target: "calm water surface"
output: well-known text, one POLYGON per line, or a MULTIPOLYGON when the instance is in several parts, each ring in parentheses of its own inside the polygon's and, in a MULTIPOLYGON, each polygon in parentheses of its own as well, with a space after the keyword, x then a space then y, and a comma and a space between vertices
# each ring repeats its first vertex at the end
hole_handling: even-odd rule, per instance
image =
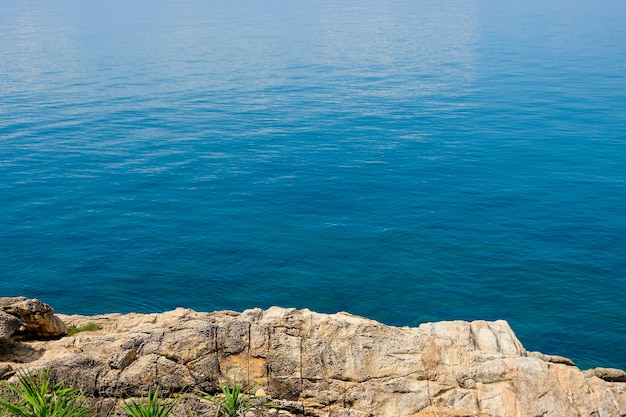
POLYGON ((63 313, 152 312, 183 306, 205 311, 281 305, 331 312, 344 310, 397 326, 437 320, 507 319, 527 348, 570 357, 580 366, 626 367, 626 52, 626 3, 616 0, 530 1, 320 0, 146 1, 0 1, 0 294, 38 297, 63 313))

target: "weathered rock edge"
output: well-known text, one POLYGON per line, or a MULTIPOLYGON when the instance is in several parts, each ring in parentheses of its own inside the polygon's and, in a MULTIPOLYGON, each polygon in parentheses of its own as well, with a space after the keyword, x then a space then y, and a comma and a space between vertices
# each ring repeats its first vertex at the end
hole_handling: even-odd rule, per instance
POLYGON ((39 338, 53 338, 62 336, 67 334, 67 327, 54 313, 54 309, 48 305, 36 299, 29 299, 25 297, 0 297, 0 340, 6 340, 16 335, 24 337, 39 338))
POLYGON ((228 311, 205 313, 182 308, 158 314, 112 314, 97 316, 58 316, 65 325, 80 327, 95 322, 101 329, 55 340, 0 340, 0 378, 11 378, 21 368, 38 369, 51 367, 56 378, 73 384, 88 394, 101 398, 145 395, 150 387, 159 386, 162 391, 215 392, 220 381, 235 376, 245 382, 260 382, 270 396, 286 407, 285 415, 320 416, 468 416, 565 417, 574 416, 615 417, 626 416, 626 384, 620 370, 581 371, 565 358, 526 352, 506 321, 443 322, 423 324, 416 328, 396 328, 344 313, 330 315, 301 310, 274 307, 267 310, 253 309, 240 313, 228 311))

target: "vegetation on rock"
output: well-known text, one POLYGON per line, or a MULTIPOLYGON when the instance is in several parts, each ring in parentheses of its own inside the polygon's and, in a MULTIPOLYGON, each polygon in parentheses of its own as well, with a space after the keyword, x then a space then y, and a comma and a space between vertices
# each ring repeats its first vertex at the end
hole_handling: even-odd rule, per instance
POLYGON ((95 323, 90 322, 85 325, 79 327, 73 326, 69 328, 68 329, 68 333, 67 331, 68 336, 72 336, 78 333, 88 331, 95 331, 100 329, 99 325, 95 323))
POLYGON ((125 401, 122 407, 123 410, 132 417, 167 417, 179 400, 180 397, 172 401, 167 401, 159 397, 158 388, 153 392, 149 392, 145 402, 138 402, 132 399, 125 401))
MULTIPOLYGON (((53 382, 50 369, 33 374, 26 368, 18 373, 18 381, 14 384, 4 381, 0 382, 0 416, 21 417, 85 417, 97 414, 92 412, 87 406, 87 399, 76 389, 72 387, 66 387, 63 382, 53 382)), ((256 388, 257 384, 246 389, 235 379, 232 385, 220 384, 221 392, 215 395, 205 394, 200 398, 215 404, 215 416, 220 417, 242 417, 251 413, 256 413, 264 408, 279 408, 270 401, 260 389, 261 394, 250 394, 246 393, 256 388)), ((121 403, 120 410, 132 417, 168 417, 182 397, 178 397, 174 399, 162 398, 157 387, 154 391, 149 390, 147 397, 138 399, 129 398, 121 403)))
MULTIPOLYGON (((217 417, 242 417, 251 411, 257 411, 263 408, 278 408, 264 395, 252 395, 246 394, 243 386, 235 378, 231 387, 227 384, 220 384, 221 394, 213 396, 209 395, 205 396, 206 399, 217 404, 218 408, 216 414, 217 417)), ((248 390, 255 389, 255 385, 248 390)))
POLYGON ((1 386, 5 389, 3 398, 0 398, 0 407, 14 417, 86 417, 89 411, 84 405, 82 396, 73 388, 66 388, 60 383, 52 383, 49 369, 34 375, 29 371, 22 371, 19 375, 19 380, 17 386, 1 381, 1 386), (12 394, 14 398, 7 398, 7 393, 12 394))

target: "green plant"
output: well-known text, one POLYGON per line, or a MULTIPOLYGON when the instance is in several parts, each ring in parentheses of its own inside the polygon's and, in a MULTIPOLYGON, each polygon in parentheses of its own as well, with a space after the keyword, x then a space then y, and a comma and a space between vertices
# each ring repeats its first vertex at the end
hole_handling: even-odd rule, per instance
POLYGON ((132 417, 167 417, 178 402, 181 397, 169 402, 159 397, 158 388, 153 392, 149 392, 145 402, 137 402, 131 399, 124 402, 122 409, 132 417))
POLYGON ((50 371, 46 370, 34 375, 29 370, 19 372, 19 379, 16 386, 3 381, 0 385, 14 395, 15 399, 9 402, 6 398, 0 399, 0 407, 13 416, 18 417, 83 417, 87 416, 89 409, 82 404, 82 396, 73 388, 65 388, 60 382, 52 384, 50 371))
POLYGON ((72 326, 68 328, 68 336, 72 336, 78 333, 86 331, 95 331, 100 329, 100 327, 97 323, 90 322, 82 326, 78 327, 76 326, 72 326))
MULTIPOLYGON (((221 417, 243 417, 249 411, 257 411, 262 408, 278 408, 264 396, 259 396, 246 394, 242 385, 240 385, 235 377, 231 388, 228 384, 220 384, 221 395, 206 395, 205 398, 210 401, 216 403, 218 407, 216 412, 216 416, 221 417)), ((249 389, 254 389, 255 385, 249 389)))

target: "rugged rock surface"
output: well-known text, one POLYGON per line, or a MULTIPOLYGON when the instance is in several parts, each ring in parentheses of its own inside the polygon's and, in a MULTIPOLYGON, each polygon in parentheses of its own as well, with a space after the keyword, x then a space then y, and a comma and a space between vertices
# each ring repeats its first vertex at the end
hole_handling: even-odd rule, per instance
POLYGON ((23 328, 23 323, 16 317, 0 310, 0 340, 7 340, 11 338, 16 332, 23 328))
MULTIPOLYGON (((235 376, 244 382, 259 382, 274 400, 285 407, 279 414, 291 415, 347 417, 388 416, 571 417, 618 417, 626 415, 626 386, 618 372, 582 372, 565 358, 526 352, 506 322, 456 322, 425 323, 416 328, 396 328, 343 313, 327 315, 304 310, 275 308, 265 310, 255 309, 237 313, 228 311, 204 313, 183 309, 157 314, 114 314, 99 316, 59 316, 67 325, 79 327, 95 322, 101 329, 57 340, 20 342, 0 349, 0 374, 7 378, 23 367, 34 369, 52 367, 56 378, 71 382, 87 393, 100 398, 144 395, 150 387, 158 386, 164 391, 215 392, 221 380, 235 376)), ((194 399, 188 399, 189 408, 197 407, 194 399)))
POLYGON ((7 314, 20 320, 21 324, 18 328, 15 327, 16 323, 14 319, 9 326, 14 331, 9 334, 7 331, 5 338, 9 337, 19 330, 25 337, 36 338, 52 338, 62 336, 68 333, 66 326, 58 317, 54 315, 54 310, 47 304, 45 304, 36 299, 29 299, 25 297, 5 297, 0 299, 0 312, 7 313, 0 316, 0 338, 2 338, 1 329, 13 320, 7 317, 7 314))
POLYGON ((626 371, 620 369, 608 368, 596 368, 585 371, 584 373, 586 377, 591 377, 595 376, 600 378, 606 381, 613 382, 626 382, 626 371))

